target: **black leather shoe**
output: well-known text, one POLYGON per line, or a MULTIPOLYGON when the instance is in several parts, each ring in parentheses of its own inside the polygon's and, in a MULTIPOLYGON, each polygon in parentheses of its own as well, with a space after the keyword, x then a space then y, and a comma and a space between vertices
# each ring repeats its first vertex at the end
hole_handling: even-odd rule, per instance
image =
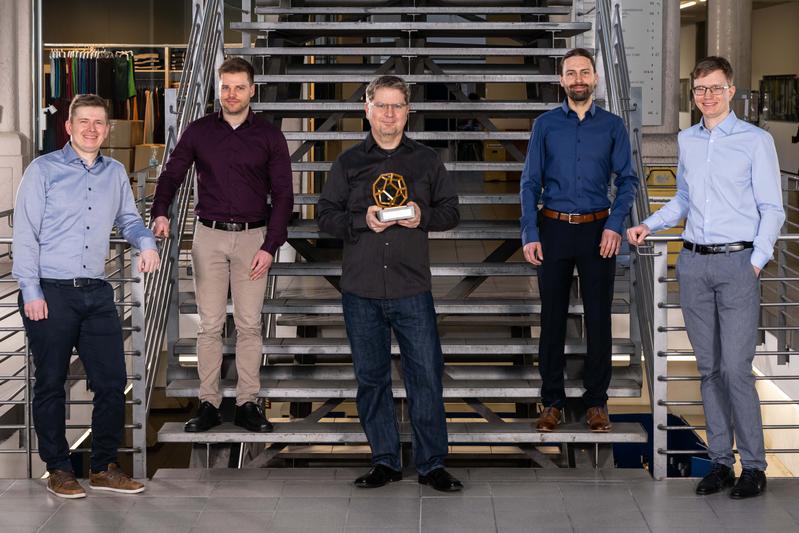
POLYGON ((730 493, 730 497, 734 499, 741 499, 748 498, 760 495, 765 488, 767 483, 765 474, 762 470, 748 469, 744 469, 738 481, 730 493))
POLYGON ((712 494, 733 486, 735 483, 735 476, 731 467, 718 463, 714 463, 711 472, 706 475, 699 483, 696 488, 696 494, 701 495, 707 495, 712 494))
POLYGON ((463 490, 463 484, 449 473, 443 468, 438 468, 433 470, 426 475, 419 475, 418 480, 419 484, 429 485, 436 490, 444 492, 453 492, 463 490))
POLYGON ((185 423, 184 428, 184 432, 203 432, 221 424, 222 420, 221 415, 216 407, 206 401, 202 401, 198 409, 197 415, 185 423))
POLYGON ((236 407, 234 420, 234 424, 247 430, 253 432, 265 433, 273 431, 273 425, 267 419, 261 407, 254 402, 246 402, 245 404, 236 407))
POLYGON ((372 467, 368 473, 356 479, 354 483, 355 486, 361 488, 375 488, 383 486, 390 482, 400 481, 402 478, 402 471, 396 471, 382 464, 377 464, 372 467))

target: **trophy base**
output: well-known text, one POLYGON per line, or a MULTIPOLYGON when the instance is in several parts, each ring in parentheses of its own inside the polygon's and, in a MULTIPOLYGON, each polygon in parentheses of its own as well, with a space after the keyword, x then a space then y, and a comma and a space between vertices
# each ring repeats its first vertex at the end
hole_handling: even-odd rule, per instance
POLYGON ((402 206, 382 209, 376 212, 376 217, 381 222, 388 222, 413 218, 415 215, 414 208, 411 206, 405 205, 407 206, 402 206))

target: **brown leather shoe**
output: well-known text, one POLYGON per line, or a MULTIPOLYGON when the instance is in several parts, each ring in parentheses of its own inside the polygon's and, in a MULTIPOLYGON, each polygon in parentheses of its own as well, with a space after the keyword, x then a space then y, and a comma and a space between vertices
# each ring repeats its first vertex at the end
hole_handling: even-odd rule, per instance
POLYGON ((113 463, 108 465, 108 469, 105 471, 90 473, 90 485, 92 489, 99 490, 103 490, 131 494, 143 492, 146 487, 141 483, 132 479, 122 470, 115 464, 113 463))
POLYGON ((586 422, 592 432, 609 432, 612 426, 609 419, 606 407, 591 407, 586 412, 586 422))
POLYGON ((86 497, 86 492, 77 480, 74 473, 70 471, 56 470, 51 470, 49 474, 47 486, 47 490, 57 496, 63 498, 74 499, 86 497))
POLYGON ((551 432, 558 426, 561 420, 561 412, 559 408, 552 406, 543 409, 536 424, 537 431, 542 432, 551 432))

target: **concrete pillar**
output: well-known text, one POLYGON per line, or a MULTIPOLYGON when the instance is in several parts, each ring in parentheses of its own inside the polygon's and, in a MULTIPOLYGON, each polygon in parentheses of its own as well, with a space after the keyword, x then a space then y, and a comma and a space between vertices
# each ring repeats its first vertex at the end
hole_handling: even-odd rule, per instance
POLYGON ((752 0, 708 0, 707 42, 708 48, 708 55, 718 55, 727 58, 733 67, 735 84, 739 94, 751 90, 751 34, 752 0))
POLYGON ((680 59, 680 17, 679 2, 669 1, 663 3, 663 30, 662 63, 663 71, 662 80, 663 84, 662 101, 661 126, 643 126, 642 155, 646 163, 657 164, 670 164, 676 162, 677 156, 676 135, 679 131, 680 59))
MULTIPOLYGON (((33 131, 31 112, 33 104, 32 97, 32 70, 31 59, 33 55, 31 40, 32 21, 33 17, 32 2, 26 0, 0 1, 0 211, 11 208, 24 166, 31 159, 31 142, 33 131)), ((0 236, 10 236, 10 231, 5 219, 0 219, 0 236)))

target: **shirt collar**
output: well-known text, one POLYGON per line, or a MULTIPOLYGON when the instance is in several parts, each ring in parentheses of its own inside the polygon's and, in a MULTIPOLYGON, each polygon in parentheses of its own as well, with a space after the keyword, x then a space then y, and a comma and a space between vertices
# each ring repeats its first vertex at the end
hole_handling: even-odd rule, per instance
MULTIPOLYGON (((720 131, 726 135, 731 134, 738 120, 734 112, 735 111, 730 110, 728 116, 720 123, 715 127, 720 131)), ((699 125, 701 131, 708 131, 704 124, 704 117, 701 117, 699 125)))
MULTIPOLYGON (((564 99, 561 104, 561 108, 566 115, 573 111, 571 109, 568 105, 568 100, 564 99)), ((596 110, 596 104, 593 100, 592 103, 588 110, 588 112, 592 117, 595 116, 596 110)))
MULTIPOLYGON (((364 142, 364 147, 366 152, 370 152, 374 147, 379 147, 370 131, 367 135, 364 142)), ((403 133, 400 143, 400 146, 403 145, 409 148, 412 147, 410 139, 403 133)))
MULTIPOLYGON (((244 122, 248 123, 250 126, 254 122, 255 114, 251 108, 248 110, 248 114, 247 117, 244 122)), ((226 122, 223 115, 223 111, 220 109, 217 113, 217 119, 221 122, 226 122)))
MULTIPOLYGON (((68 141, 61 150, 63 159, 65 163, 72 163, 76 161, 83 163, 82 159, 76 152, 71 145, 71 141, 68 141)), ((105 161, 101 152, 96 155, 95 164, 105 161)))

